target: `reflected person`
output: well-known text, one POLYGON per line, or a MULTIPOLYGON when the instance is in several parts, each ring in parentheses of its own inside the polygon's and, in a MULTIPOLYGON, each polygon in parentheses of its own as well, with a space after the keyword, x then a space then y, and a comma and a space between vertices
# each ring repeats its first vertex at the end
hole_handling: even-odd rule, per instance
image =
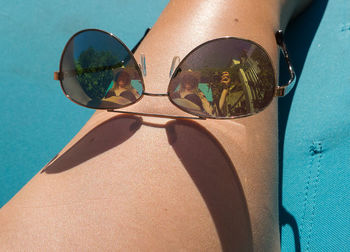
POLYGON ((187 72, 182 75, 179 90, 171 94, 172 99, 186 99, 185 103, 177 101, 175 101, 178 105, 182 106, 194 111, 200 111, 212 115, 213 113, 213 108, 211 104, 200 89, 198 88, 199 82, 198 78, 191 72, 187 72))
POLYGON ((225 70, 222 74, 220 82, 223 86, 223 89, 220 96, 219 103, 219 112, 221 116, 231 116, 231 112, 232 113, 236 114, 241 112, 244 113, 245 107, 245 101, 244 96, 238 77, 236 78, 232 78, 231 80, 230 73, 226 71, 225 70))
POLYGON ((137 91, 131 84, 131 79, 130 75, 126 70, 122 70, 115 75, 112 88, 109 90, 103 99, 103 101, 116 103, 121 105, 125 105, 133 103, 138 99, 140 95, 137 91))

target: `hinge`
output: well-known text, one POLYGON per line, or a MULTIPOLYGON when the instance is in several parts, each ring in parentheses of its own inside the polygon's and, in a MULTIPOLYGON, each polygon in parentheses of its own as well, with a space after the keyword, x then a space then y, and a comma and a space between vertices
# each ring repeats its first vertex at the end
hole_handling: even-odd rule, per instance
POLYGON ((280 97, 285 95, 286 87, 284 86, 277 86, 275 90, 275 96, 279 96, 280 97))
POLYGON ((63 78, 62 73, 62 72, 54 72, 54 80, 62 80, 62 76, 63 78))

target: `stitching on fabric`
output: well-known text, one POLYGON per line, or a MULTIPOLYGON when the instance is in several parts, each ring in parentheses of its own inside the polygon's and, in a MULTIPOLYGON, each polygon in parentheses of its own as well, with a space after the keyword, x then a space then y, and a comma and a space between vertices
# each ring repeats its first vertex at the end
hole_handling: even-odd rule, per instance
POLYGON ((346 24, 341 27, 341 32, 350 31, 350 23, 346 24))
MULTIPOLYGON (((314 187, 314 192, 310 201, 310 206, 312 206, 311 214, 310 219, 310 224, 306 238, 306 250, 304 251, 309 251, 310 247, 311 240, 311 236, 313 229, 314 220, 316 207, 316 198, 318 190, 318 186, 320 179, 321 162, 323 150, 322 143, 321 141, 314 141, 312 145, 310 149, 310 150, 312 157, 312 162, 310 168, 313 168, 312 167, 312 163, 315 163, 317 168, 316 175, 313 185, 314 187), (315 162, 313 161, 318 160, 315 162)), ((311 173, 311 169, 310 170, 310 175, 311 173)))
MULTIPOLYGON (((300 228, 300 234, 302 234, 305 221, 306 212, 308 200, 309 192, 311 177, 312 170, 312 166, 314 159, 314 155, 312 155, 308 165, 307 168, 309 171, 309 176, 308 176, 306 184, 304 190, 304 199, 302 217, 300 228)), ((310 154, 312 152, 311 149, 309 150, 310 154)))

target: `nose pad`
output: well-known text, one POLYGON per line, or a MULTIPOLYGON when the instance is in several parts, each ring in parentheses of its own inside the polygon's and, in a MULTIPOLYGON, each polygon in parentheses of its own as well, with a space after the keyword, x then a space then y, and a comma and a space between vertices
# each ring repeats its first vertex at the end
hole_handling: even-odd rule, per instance
POLYGON ((141 64, 139 66, 142 72, 143 76, 146 76, 147 75, 146 64, 146 58, 144 54, 140 54, 140 60, 141 64))
POLYGON ((171 78, 177 66, 179 65, 180 61, 180 57, 176 56, 175 56, 172 61, 172 62, 169 74, 169 78, 171 78))

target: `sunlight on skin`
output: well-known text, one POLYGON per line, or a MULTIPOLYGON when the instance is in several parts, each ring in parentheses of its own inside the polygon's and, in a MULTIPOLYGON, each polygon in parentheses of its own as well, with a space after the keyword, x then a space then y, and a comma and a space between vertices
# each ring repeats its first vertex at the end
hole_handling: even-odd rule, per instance
MULTIPOLYGON (((272 223, 276 223, 276 219, 267 218, 263 217, 276 211, 277 207, 274 203, 276 198, 276 189, 277 173, 275 172, 276 164, 277 142, 275 133, 277 129, 275 124, 270 122, 276 122, 276 105, 274 101, 266 110, 254 116, 237 120, 214 120, 196 121, 209 131, 214 137, 218 139, 234 163, 244 189, 248 202, 248 208, 253 217, 253 230, 256 234, 256 243, 261 244, 261 240, 272 241, 268 237, 262 238, 259 234, 266 231, 265 227, 270 227, 269 232, 273 237, 278 231, 272 223), (266 197, 259 197, 256 191, 260 192, 266 197), (271 181, 262 184, 258 181, 271 181), (264 134, 261 134, 261 129, 264 129, 264 134)), ((169 83, 169 71, 173 57, 177 55, 182 59, 195 47, 208 40, 229 35, 253 40, 265 47, 276 65, 278 52, 275 41, 274 33, 269 20, 264 28, 261 24, 254 24, 254 29, 244 29, 252 26, 251 22, 245 22, 248 18, 238 9, 250 7, 247 3, 233 8, 235 13, 229 13, 232 17, 236 16, 240 22, 234 22, 227 26, 227 19, 221 18, 217 12, 215 16, 218 22, 212 22, 213 16, 207 16, 199 22, 192 16, 181 18, 181 13, 187 9, 186 5, 177 6, 179 9, 176 15, 168 14, 166 10, 140 46, 135 55, 136 59, 139 63, 140 53, 145 53, 147 60, 147 75, 144 79, 146 92, 155 93, 166 93, 169 83), (164 33, 168 36, 160 43, 154 43, 155 38, 164 37, 164 33), (165 23, 173 25, 165 31, 162 27, 165 23), (271 31, 266 35, 258 32, 262 29, 271 31)), ((137 145, 158 146, 157 151, 161 150, 168 156, 167 161, 174 164, 178 162, 168 145, 168 141, 164 130, 160 128, 141 126, 140 130, 133 137, 123 144, 124 148, 137 145), (152 136, 152 143, 143 143, 141 139, 147 139, 148 136, 152 136)), ((182 112, 165 97, 144 97, 142 100, 126 109, 133 111, 164 114, 189 115, 182 112)), ((91 125, 87 124, 83 131, 86 132, 100 122, 116 116, 116 113, 96 112, 91 125)), ((199 8, 214 10, 227 16, 229 11, 221 4, 214 2, 204 4, 202 0, 199 8)), ((158 160, 157 166, 162 167, 167 164, 160 162, 159 157, 155 158, 153 147, 146 150, 147 162, 152 162, 152 159, 158 160)), ((145 117, 143 121, 158 124, 172 119, 164 119, 145 117)), ((136 159, 129 163, 119 162, 120 166, 137 166, 139 162, 146 162, 136 159)), ((274 236, 277 240, 273 242, 278 247, 278 236, 274 236)), ((100 156, 108 155, 109 151, 100 156)), ((279 15, 273 15, 272 20, 279 15)), ((95 164, 101 166, 100 162, 95 164)))
MULTIPOLYGON (((70 161, 80 157, 81 152, 87 156, 66 169, 37 174, 2 210, 0 217, 4 222, 1 240, 9 246, 32 248, 52 248, 64 250, 83 250, 87 248, 103 248, 111 250, 133 246, 154 251, 163 251, 170 247, 176 250, 187 248, 194 250, 220 250, 222 246, 217 228, 218 217, 203 196, 212 196, 211 207, 221 207, 226 214, 224 221, 231 218, 236 207, 243 204, 228 200, 234 191, 224 191, 234 184, 234 178, 226 175, 236 173, 239 179, 238 186, 242 186, 244 203, 246 201, 250 224, 245 223, 248 232, 252 232, 253 243, 248 239, 241 242, 249 248, 255 247, 265 251, 279 251, 277 141, 277 104, 276 99, 266 109, 257 115, 235 120, 206 120, 185 124, 177 123, 179 138, 178 146, 169 144, 169 135, 165 126, 173 120, 146 117, 127 139, 117 139, 113 142, 115 136, 123 137, 124 133, 128 133, 130 125, 117 119, 104 123, 118 114, 98 110, 72 141, 62 150, 62 154, 82 139, 83 143, 74 150, 70 161), (222 167, 225 171, 222 177, 217 177, 214 189, 224 186, 221 191, 213 190, 212 178, 220 172, 222 167), (85 136, 94 129, 100 129, 97 135, 85 136), (224 194, 229 197, 216 201, 217 197, 224 194), (103 241, 96 239, 96 234, 103 237, 103 241), (193 166, 198 179, 193 175, 193 166), (224 178, 229 178, 225 183, 221 183, 224 178), (101 131, 100 125, 106 125, 101 131), (101 147, 103 151, 95 152, 101 147), (203 165, 207 170, 201 170, 203 165)), ((170 3, 136 53, 136 60, 139 61, 140 53, 146 53, 148 75, 144 78, 146 92, 166 93, 169 82, 169 69, 174 55, 184 58, 192 49, 204 42, 218 37, 231 36, 249 39, 256 42, 266 49, 277 69, 278 52, 273 32, 279 27, 279 0, 233 1, 177 0, 170 3)), ((129 109, 134 111, 164 114, 182 114, 166 97, 145 97, 129 109)), ((232 223, 223 227, 243 229, 232 223)), ((234 243, 230 232, 226 244, 234 243)))

